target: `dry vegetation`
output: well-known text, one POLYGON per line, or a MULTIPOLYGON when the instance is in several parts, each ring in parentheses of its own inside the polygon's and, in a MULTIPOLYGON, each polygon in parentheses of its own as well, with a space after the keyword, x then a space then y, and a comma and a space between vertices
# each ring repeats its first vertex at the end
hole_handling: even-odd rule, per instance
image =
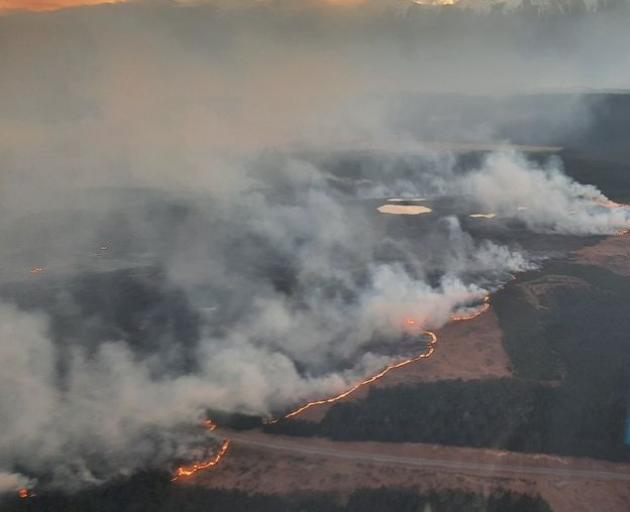
MULTIPOLYGON (((484 476, 432 469, 416 468, 290 452, 240 445, 236 442, 232 453, 217 470, 201 474, 192 482, 219 489, 237 489, 241 491, 284 494, 299 491, 316 491, 335 492, 345 495, 360 487, 410 487, 421 492, 433 489, 457 489, 475 492, 489 493, 498 488, 507 488, 518 493, 539 494, 551 505, 554 512, 625 512, 630 509, 630 488, 627 482, 616 482, 529 475, 521 477, 484 476)), ((378 453, 452 460, 478 461, 487 463, 560 467, 598 468, 613 471, 630 471, 630 466, 579 459, 508 453, 496 451, 417 444, 360 443, 343 443, 314 439, 308 441, 282 438, 281 443, 300 445, 306 442, 312 447, 373 454, 378 453)), ((250 434, 255 439, 265 439, 263 434, 250 434)), ((277 435, 271 441, 278 442, 277 435)))
POLYGON ((630 232, 620 236, 607 238, 595 245, 583 248, 575 253, 575 260, 579 263, 595 265, 603 267, 615 273, 625 276, 630 276, 630 232))
MULTIPOLYGON (((438 332, 438 343, 434 355, 430 358, 391 372, 374 384, 374 386, 390 386, 451 379, 473 380, 487 378, 511 377, 510 363, 502 345, 502 335, 495 313, 491 309, 473 320, 449 323, 438 332)), ((301 420, 320 421, 331 405, 323 405, 308 410, 300 416, 301 420)), ((352 400, 366 396, 370 387, 365 387, 345 400, 352 400)))

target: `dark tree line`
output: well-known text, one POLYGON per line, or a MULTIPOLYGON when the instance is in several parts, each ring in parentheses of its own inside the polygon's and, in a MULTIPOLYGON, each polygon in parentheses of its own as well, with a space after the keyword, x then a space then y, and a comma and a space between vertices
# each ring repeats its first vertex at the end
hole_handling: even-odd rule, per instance
POLYGON ((435 512, 550 512, 548 505, 540 497, 517 494, 502 489, 487 496, 454 490, 437 491, 421 494, 409 489, 363 489, 355 491, 346 500, 332 494, 319 493, 299 494, 285 496, 275 495, 249 494, 237 491, 214 490, 196 486, 173 485, 168 474, 144 472, 129 479, 82 491, 71 495, 57 494, 43 494, 30 499, 6 498, 0 504, 0 512, 239 512, 414 512, 428 510, 435 512))
POLYGON ((265 426, 267 432, 301 436, 320 436, 343 441, 369 440, 385 442, 424 442, 458 446, 489 447, 514 451, 589 456, 616 460, 630 458, 630 448, 624 445, 623 435, 627 404, 611 396, 599 403, 577 403, 571 392, 549 386, 512 379, 462 381, 456 380, 380 389, 375 389, 363 400, 340 403, 332 407, 321 423, 291 420, 265 426))

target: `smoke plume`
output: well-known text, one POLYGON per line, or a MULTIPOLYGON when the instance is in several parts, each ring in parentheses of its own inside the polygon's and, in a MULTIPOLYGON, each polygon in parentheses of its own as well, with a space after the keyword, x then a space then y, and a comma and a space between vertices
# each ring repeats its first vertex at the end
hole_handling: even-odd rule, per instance
POLYGON ((482 209, 496 212, 500 215, 521 220, 533 232, 586 235, 595 234, 614 234, 630 226, 630 208, 616 205, 608 200, 596 187, 575 182, 564 174, 559 160, 553 159, 542 166, 529 161, 521 155, 509 152, 494 154, 486 158, 483 167, 462 179, 460 185, 462 194, 477 201, 482 209))

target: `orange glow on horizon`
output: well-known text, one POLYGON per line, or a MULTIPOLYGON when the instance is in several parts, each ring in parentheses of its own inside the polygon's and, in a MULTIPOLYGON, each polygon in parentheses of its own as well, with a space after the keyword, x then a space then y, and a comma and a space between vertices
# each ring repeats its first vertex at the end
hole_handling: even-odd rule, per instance
MULTIPOLYGON (((41 12, 52 11, 69 8, 91 6, 106 4, 128 3, 131 0, 0 0, 0 13, 12 11, 28 11, 41 12)), ((365 3, 368 0, 322 0, 323 4, 339 7, 355 7, 365 3)), ((187 2, 187 0, 175 0, 175 2, 184 4, 189 3, 194 4, 194 2, 187 2)))
POLYGON ((0 13, 4 11, 14 11, 21 10, 42 12, 40 11, 52 11, 67 8, 105 4, 112 4, 124 2, 128 0, 0 0, 0 13))
MULTIPOLYGON (((0 0, 0 13, 12 11, 24 11, 43 12, 78 7, 92 6, 106 4, 128 3, 131 0, 0 0)), ((335 7, 357 7, 369 2, 369 0, 320 0, 323 4, 335 7)), ((444 6, 455 5, 458 0, 409 0, 409 5, 413 4, 425 6, 444 6)), ((189 3, 194 5, 195 1, 185 0, 173 0, 177 3, 185 4, 189 3)))

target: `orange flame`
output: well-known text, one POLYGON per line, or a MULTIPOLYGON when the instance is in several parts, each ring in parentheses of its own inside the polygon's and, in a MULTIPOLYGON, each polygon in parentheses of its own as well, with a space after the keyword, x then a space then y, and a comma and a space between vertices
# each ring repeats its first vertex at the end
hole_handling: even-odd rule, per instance
POLYGON ((450 318, 451 321, 466 321, 474 319, 480 316, 486 312, 490 309, 490 296, 486 296, 483 301, 482 305, 476 309, 472 311, 463 313, 453 313, 450 318))
MULTIPOLYGON (((376 374, 354 385, 345 391, 337 395, 327 398, 309 402, 285 415, 282 419, 289 419, 298 415, 314 406, 333 403, 347 397, 366 385, 370 384, 379 380, 391 371, 397 369, 401 368, 417 361, 431 357, 434 351, 437 341, 437 337, 434 332, 427 331, 423 333, 429 337, 428 347, 426 351, 412 358, 407 359, 397 363, 390 364, 376 374)), ((280 418, 270 419, 268 423, 272 424, 278 422, 280 418)), ((415 325, 415 321, 410 319, 405 321, 409 325, 415 325)))
POLYGON ((606 208, 613 209, 622 207, 626 206, 626 205, 619 203, 616 202, 607 198, 596 198, 592 200, 597 204, 601 206, 606 208))
MULTIPOLYGON (((188 478, 201 471, 215 467, 219 464, 228 452, 231 442, 229 439, 225 439, 215 454, 211 458, 185 466, 178 467, 171 480, 174 481, 184 478, 188 478)), ((216 425, 213 423, 214 428, 210 429, 212 430, 216 429, 216 425)))
POLYGON ((202 427, 208 429, 206 430, 212 431, 216 430, 218 426, 217 425, 213 420, 209 419, 207 419, 202 423, 202 427))
POLYGON ((18 491, 18 497, 22 499, 26 499, 35 496, 35 493, 31 491, 27 488, 20 488, 18 491))

